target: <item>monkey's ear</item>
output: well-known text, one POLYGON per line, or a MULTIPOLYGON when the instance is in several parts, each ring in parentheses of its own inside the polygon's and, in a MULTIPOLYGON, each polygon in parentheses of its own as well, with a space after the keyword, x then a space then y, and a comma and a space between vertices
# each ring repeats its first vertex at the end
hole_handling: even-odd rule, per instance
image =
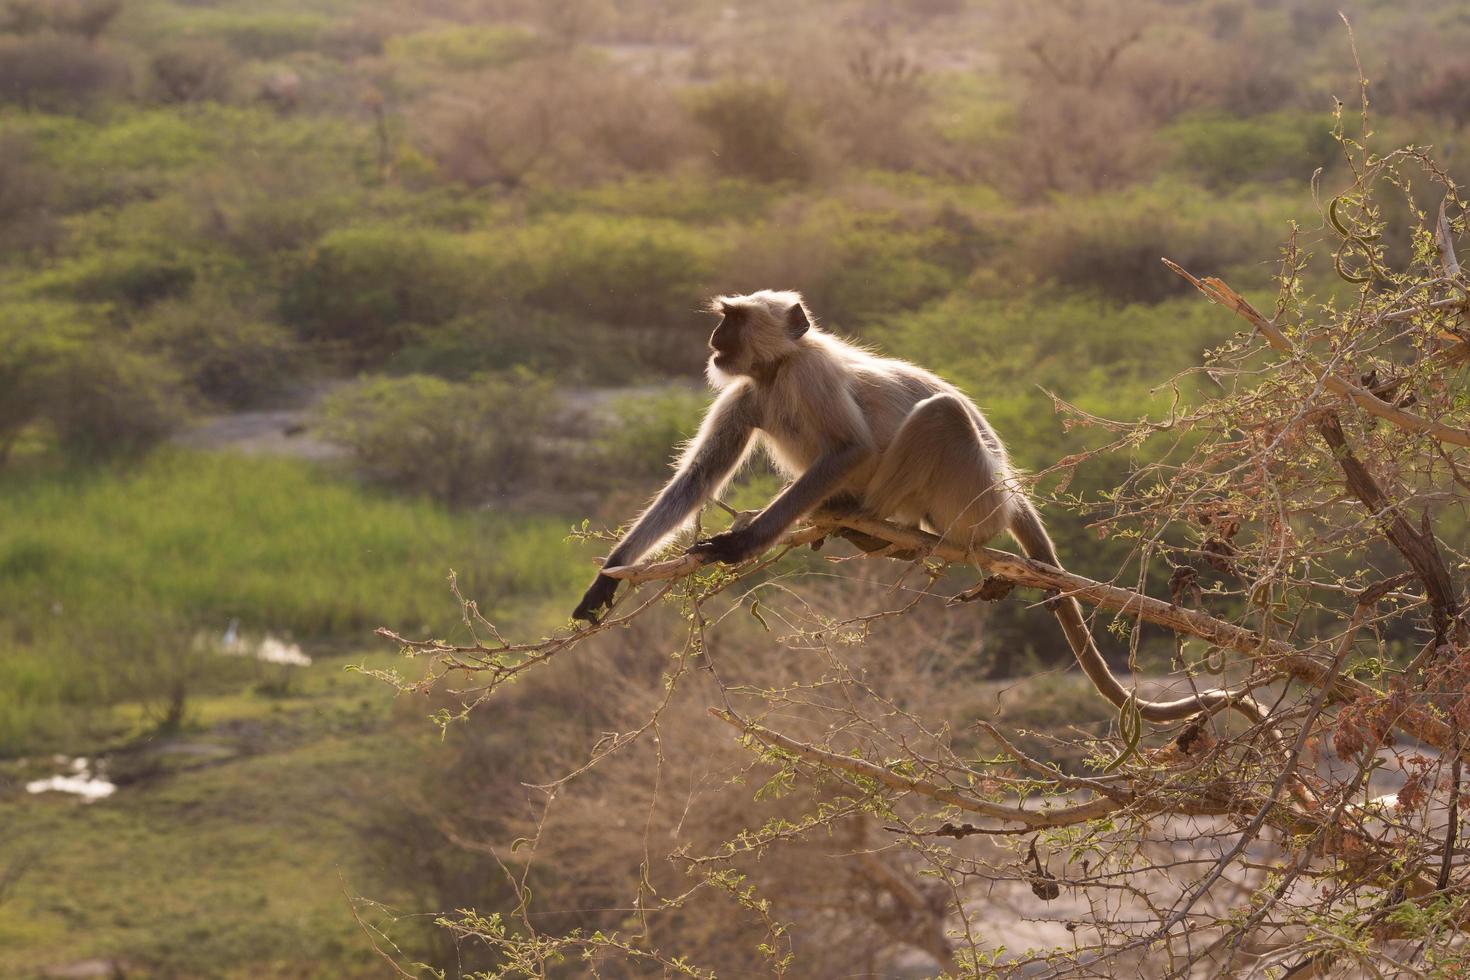
POLYGON ((787 315, 787 329, 789 337, 794 340, 804 335, 810 327, 810 321, 802 304, 798 302, 792 306, 787 315))

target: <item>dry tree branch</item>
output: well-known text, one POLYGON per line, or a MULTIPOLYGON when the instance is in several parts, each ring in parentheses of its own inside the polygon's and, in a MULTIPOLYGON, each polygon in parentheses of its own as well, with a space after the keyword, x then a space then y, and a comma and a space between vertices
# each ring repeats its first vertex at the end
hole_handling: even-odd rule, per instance
MULTIPOLYGON (((1392 854, 1360 831, 1335 824, 1327 815, 1308 812, 1281 799, 1281 793, 1295 767, 1295 756, 1259 802, 1216 779, 1191 790, 1170 786, 1168 793, 1152 792, 1135 779, 1126 793, 1089 787, 1108 794, 1074 805, 1029 809, 1002 805, 888 768, 858 757, 832 752, 744 719, 729 710, 710 708, 707 712, 768 749, 776 749, 825 770, 866 779, 895 790, 910 792, 970 812, 1035 829, 1058 828, 1084 823, 1125 810, 1137 815, 1212 816, 1248 817, 1256 829, 1265 823, 1288 835, 1309 835, 1324 854, 1334 854, 1357 874, 1397 885, 1407 897, 1418 898, 1434 892, 1435 880, 1421 872, 1398 876, 1392 869, 1392 854)), ((1293 751, 1299 756, 1310 734, 1310 727, 1304 728, 1293 751)), ((1171 918, 1152 938, 1161 938, 1183 915, 1171 918)), ((1242 850, 1250 835, 1243 834, 1236 850, 1242 850)), ((1222 860, 1211 883, 1229 862, 1222 860)), ((1204 893, 1200 887, 1186 907, 1204 893)), ((1325 699, 1319 697, 1316 708, 1319 712, 1325 699)), ((984 828, 974 828, 974 833, 989 833, 984 828)), ((1003 827, 995 833, 1009 833, 1003 827)))
POLYGON ((1348 487, 1380 524, 1384 534, 1410 565, 1423 583, 1432 613, 1436 638, 1443 641, 1457 610, 1449 572, 1439 551, 1433 534, 1426 528, 1416 529, 1390 500, 1349 445, 1336 414, 1330 411, 1323 411, 1316 417, 1317 428, 1342 470, 1348 487))
MULTIPOLYGON (((814 521, 810 526, 798 529, 782 543, 783 547, 810 543, 841 529, 851 529, 893 545, 950 562, 969 564, 1018 585, 1066 594, 1101 608, 1138 618, 1249 656, 1270 671, 1280 671, 1315 687, 1331 686, 1333 700, 1346 701, 1382 697, 1382 692, 1355 678, 1334 675, 1330 668, 1331 651, 1320 646, 1302 650, 1206 614, 1121 587, 1099 582, 1034 560, 992 548, 963 549, 946 543, 926 532, 872 519, 846 517, 814 521)), ((637 583, 682 578, 697 572, 705 564, 698 556, 684 555, 670 560, 603 569, 605 574, 637 583)), ((1394 719, 1395 727, 1414 738, 1442 750, 1450 744, 1449 728, 1444 722, 1410 705, 1394 719)))
MULTIPOLYGON (((1277 702, 1242 730, 1196 715, 1166 747, 1134 749, 1140 725, 1119 723, 1128 764, 1080 774, 979 720, 972 701, 893 696, 864 669, 904 661, 902 638, 846 658, 839 646, 871 639, 865 624, 890 612, 835 621, 804 600, 781 647, 819 655, 793 667, 730 663, 731 684, 709 671, 723 706, 709 709, 753 755, 740 768, 777 767, 762 805, 809 781, 816 806, 796 822, 782 815, 729 841, 714 856, 683 860, 746 873, 738 862, 855 814, 887 817, 894 847, 909 847, 950 885, 954 904, 935 913, 941 942, 930 951, 944 961, 944 914, 964 920, 957 960, 986 941, 971 925, 973 883, 1009 883, 1025 902, 1026 864, 999 858, 1034 833, 1081 871, 1058 879, 1091 907, 1066 924, 1093 933, 1066 950, 1006 959, 1018 972, 1043 963, 1097 974, 1127 951, 1180 977, 1254 949, 1309 951, 1315 968, 1416 927, 1418 910, 1441 931, 1467 922, 1466 847, 1460 838, 1461 734, 1470 728, 1470 657, 1453 576, 1469 565, 1452 532, 1435 536, 1410 510, 1440 493, 1469 441, 1460 376, 1461 315, 1469 306, 1443 205, 1437 229, 1418 228, 1410 271, 1386 273, 1382 254, 1354 307, 1340 313, 1333 293, 1316 319, 1295 234, 1285 250, 1278 309, 1269 319, 1223 282, 1167 266, 1253 327, 1207 357, 1232 383, 1196 404, 1176 388, 1167 423, 1087 421, 1119 435, 1104 451, 1137 446, 1158 433, 1174 444, 1109 492, 1106 524, 1132 533, 1141 574, 1129 589, 996 549, 957 547, 916 528, 820 512, 759 559, 716 571, 690 554, 602 570, 629 583, 622 614, 528 644, 510 644, 466 606, 471 646, 394 639, 411 652, 435 655, 441 668, 486 678, 483 692, 674 597, 689 623, 685 651, 656 710, 663 712, 689 657, 709 653, 703 604, 721 592, 770 630, 753 595, 786 588, 776 567, 792 548, 842 535, 875 556, 918 562, 931 581, 912 595, 929 597, 946 563, 975 567, 990 577, 954 598, 997 600, 1017 584, 1076 599, 1118 615, 1120 627, 1149 624, 1243 655, 1238 697, 1276 685, 1277 702), (1174 602, 1148 595, 1145 584, 1157 555, 1183 557, 1174 602), (1427 615, 1439 635, 1405 666, 1427 615), (988 735, 1004 752, 975 760, 973 731, 988 735), (1440 830, 1445 780, 1430 777, 1449 770, 1449 826, 1440 830), (932 724, 924 714, 962 711, 968 722, 932 724), (1440 755, 1394 743, 1397 732, 1440 750, 1440 755), (986 838, 952 848, 934 838, 986 838), (1220 573, 1205 591, 1193 577, 1220 573)), ((862 848, 853 853, 890 903, 918 912, 929 899, 862 848)), ((1037 740, 1084 750, 1093 766, 1119 738, 1055 732, 1074 717, 1049 708, 1037 740)), ((1348 236, 1365 248, 1384 226, 1366 194, 1359 194, 1348 236)), ((639 872, 638 910, 650 885, 648 832, 663 783, 654 781, 639 872)), ((632 742, 600 740, 579 774, 632 742)), ((1442 933, 1434 939, 1436 956, 1456 947, 1442 933)), ((776 935, 775 914, 760 906, 760 921, 776 935)))
MULTIPOLYGON (((915 777, 907 776, 863 759, 833 753, 745 720, 727 710, 709 708, 710 715, 730 725, 760 743, 778 749, 830 771, 842 772, 871 780, 893 789, 912 792, 961 809, 1002 821, 1016 822, 1032 828, 1060 827, 1095 819, 1121 808, 1117 802, 1102 798, 1071 806, 1040 810, 1030 810, 998 804, 915 777)), ((1200 810, 1211 813, 1225 812, 1218 810, 1200 810)))
POLYGON ((1298 360, 1330 390, 1347 398, 1366 412, 1411 432, 1422 433, 1434 439, 1460 446, 1470 447, 1470 431, 1428 419, 1385 402, 1370 392, 1329 371, 1310 356, 1298 351, 1278 327, 1252 307, 1248 302, 1221 280, 1215 277, 1197 278, 1169 259, 1163 258, 1165 265, 1193 285, 1213 301, 1232 310, 1252 324, 1273 348, 1298 360))

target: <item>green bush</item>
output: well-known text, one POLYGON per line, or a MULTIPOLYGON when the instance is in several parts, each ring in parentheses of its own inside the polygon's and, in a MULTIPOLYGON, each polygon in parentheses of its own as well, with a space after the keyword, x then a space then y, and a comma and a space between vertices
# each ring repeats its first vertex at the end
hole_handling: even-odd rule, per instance
POLYGON ((535 34, 522 28, 498 24, 470 24, 437 27, 388 39, 383 49, 389 61, 410 70, 432 67, 454 71, 479 71, 504 66, 535 53, 542 45, 535 34))
POLYGON ((534 306, 599 322, 636 327, 684 322, 699 305, 712 273, 715 252, 710 236, 671 221, 580 213, 548 217, 505 237, 503 246, 492 246, 490 261, 501 267, 500 279, 534 306))
POLYGON ((0 308, 0 462, 23 430, 36 422, 47 422, 63 449, 78 457, 105 457, 135 453, 155 444, 182 423, 187 405, 181 378, 168 361, 130 346, 131 338, 110 333, 99 309, 78 304, 43 300, 7 301, 0 308))
POLYGON ((156 109, 144 111, 117 111, 100 123, 55 116, 33 115, 25 120, 25 128, 39 152, 52 166, 66 202, 72 209, 85 210, 136 198, 152 198, 218 152, 224 143, 221 120, 208 117, 186 118, 172 110, 156 109))
POLYGON ((86 344, 64 364, 51 399, 48 415, 62 448, 76 458, 83 459, 135 454, 152 447, 184 423, 187 406, 182 380, 174 367, 163 360, 125 347, 116 341, 96 340, 86 344))
POLYGON ((800 288, 819 317, 843 329, 859 328, 895 311, 917 308, 955 287, 969 271, 970 256, 960 245, 953 227, 911 221, 891 211, 858 210, 836 200, 801 206, 795 213, 778 213, 740 233, 723 270, 738 289, 800 288))
POLYGON ((174 26, 183 34, 221 40, 246 57, 263 60, 277 58, 294 52, 311 50, 320 47, 328 35, 332 20, 323 14, 304 11, 251 11, 232 7, 202 8, 194 7, 174 26))
POLYGON ((404 346, 384 363, 389 373, 425 373, 460 381, 480 372, 522 367, 564 383, 610 386, 635 382, 668 362, 667 349, 654 350, 654 343, 630 344, 629 331, 517 305, 496 304, 436 326, 411 326, 405 335, 404 346))
POLYGON ((424 375, 371 379, 332 394, 322 406, 322 429, 329 437, 349 447, 360 464, 377 479, 402 489, 422 494, 454 507, 474 503, 527 481, 535 461, 535 435, 555 409, 552 386, 523 371, 500 376, 480 375, 460 384, 424 375))
POLYGON ((232 407, 246 407, 283 390, 297 370, 300 353, 296 341, 287 328, 252 317, 227 297, 207 292, 197 293, 191 297, 159 303, 135 329, 136 341, 179 366, 188 382, 209 401, 232 407))
POLYGON ((283 316, 312 340, 346 341, 357 353, 383 354, 398 346, 408 325, 443 323, 485 296, 486 269, 467 247, 464 238, 446 232, 384 225, 371 225, 331 231, 320 240, 283 298, 283 316))
POLYGON ((712 177, 696 172, 689 171, 675 174, 639 175, 602 183, 585 190, 572 192, 559 188, 544 188, 532 201, 532 207, 550 212, 594 211, 626 216, 666 219, 699 224, 710 233, 721 223, 733 220, 747 222, 765 213, 778 198, 782 190, 769 184, 736 177, 712 177))
POLYGON ((1319 114, 1285 112, 1247 118, 1238 118, 1216 114, 1194 115, 1182 118, 1160 132, 1160 141, 1173 149, 1172 168, 1187 177, 1216 188, 1234 188, 1250 182, 1291 180, 1305 185, 1315 169, 1333 161, 1339 153, 1326 120, 1319 114))
MULTIPOLYGON (((1089 288, 1124 302, 1149 302, 1184 293, 1190 288, 1164 266, 1159 257, 1167 257, 1198 274, 1224 274, 1233 266, 1269 257, 1297 202, 1275 196, 1233 200, 1228 205, 1193 186, 1163 181, 1109 195, 1061 197, 1031 222, 1020 252, 1027 272, 1070 288, 1089 288)), ((1263 281, 1259 271, 1246 284, 1263 281)))
POLYGON ((91 253, 72 260, 32 280, 33 285, 42 291, 87 302, 110 302, 142 306, 187 292, 197 274, 190 261, 171 251, 155 247, 126 247, 91 253))
POLYGON ((53 247, 61 237, 61 230, 54 211, 57 189, 55 176, 40 158, 30 137, 22 133, 2 133, 0 137, 0 253, 10 250, 23 251, 53 247))
MULTIPOLYGON (((157 106, 144 109, 119 107, 93 121, 37 112, 15 120, 15 130, 29 137, 37 154, 52 166, 69 210, 90 210, 89 219, 108 216, 102 206, 137 200, 154 200, 177 188, 191 190, 229 181, 242 198, 264 193, 284 184, 308 185, 312 194, 329 202, 361 191, 354 183, 363 154, 362 133, 349 119, 281 116, 262 107, 204 101, 187 107, 157 106)), ((201 208, 194 220, 229 223, 234 209, 224 206, 214 215, 201 208)), ((303 207, 300 192, 287 205, 303 207)))
POLYGON ((43 417, 52 405, 69 365, 84 355, 96 328, 96 312, 76 304, 39 300, 23 301, 0 299, 0 465, 4 464, 20 434, 29 426, 43 417))
POLYGON ((891 317, 872 332, 882 351, 910 359, 934 370, 966 389, 990 415, 1002 437, 1015 447, 1019 465, 1031 469, 1047 466, 1063 455, 1083 448, 1095 430, 1077 429, 1066 433, 1050 401, 1049 392, 1103 416, 1132 418, 1145 411, 1167 411, 1169 390, 1153 395, 1150 389, 1197 362, 1203 350, 1227 340, 1231 326, 1221 321, 1215 308, 1187 296, 1159 304, 1115 304, 1092 295, 1064 294, 1041 299, 1033 295, 1009 299, 982 299, 956 294, 921 310, 891 317))

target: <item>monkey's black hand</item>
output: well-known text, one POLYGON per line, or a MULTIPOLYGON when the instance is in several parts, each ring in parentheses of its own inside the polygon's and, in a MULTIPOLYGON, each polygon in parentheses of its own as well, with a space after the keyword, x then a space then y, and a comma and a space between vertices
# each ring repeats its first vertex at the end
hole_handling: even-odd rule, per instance
POLYGON ((587 590, 573 613, 572 618, 594 624, 599 623, 601 612, 611 605, 618 585, 618 580, 606 575, 599 574, 587 590))
POLYGON ((687 554, 696 555, 710 562, 718 562, 728 564, 737 564, 754 557, 764 550, 763 544, 747 529, 736 531, 729 531, 718 534, 708 539, 697 541, 687 550, 687 554))

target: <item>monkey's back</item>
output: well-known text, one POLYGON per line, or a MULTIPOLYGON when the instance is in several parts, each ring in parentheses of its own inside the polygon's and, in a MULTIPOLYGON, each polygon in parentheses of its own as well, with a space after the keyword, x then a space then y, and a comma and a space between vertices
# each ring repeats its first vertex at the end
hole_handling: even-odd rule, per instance
POLYGON ((856 436, 873 448, 873 457, 844 480, 844 489, 862 494, 877 471, 882 458, 915 406, 939 394, 953 397, 964 405, 990 457, 989 469, 998 481, 1008 481, 1012 471, 1004 445, 973 401, 959 389, 932 372, 901 359, 883 357, 814 328, 807 337, 804 350, 795 355, 766 389, 761 432, 763 446, 777 467, 791 478, 805 471, 832 439, 852 438, 855 427, 862 431, 856 436))

